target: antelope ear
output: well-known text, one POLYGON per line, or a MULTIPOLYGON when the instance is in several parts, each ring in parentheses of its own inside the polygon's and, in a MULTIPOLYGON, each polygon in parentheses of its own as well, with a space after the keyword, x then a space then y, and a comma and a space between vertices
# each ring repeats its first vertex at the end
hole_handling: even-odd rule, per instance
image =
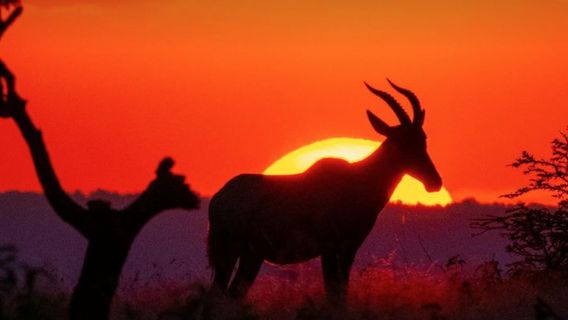
POLYGON ((376 132, 384 136, 389 136, 392 130, 392 128, 382 120, 375 115, 371 111, 367 110, 367 114, 369 121, 373 127, 376 132))

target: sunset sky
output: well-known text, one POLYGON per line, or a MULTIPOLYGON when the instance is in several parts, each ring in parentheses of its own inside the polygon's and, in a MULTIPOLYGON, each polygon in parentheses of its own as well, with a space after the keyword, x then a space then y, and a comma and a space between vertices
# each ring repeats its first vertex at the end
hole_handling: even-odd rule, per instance
MULTIPOLYGON (((24 0, 25 11, 0 42, 0 56, 17 75, 20 94, 29 100, 28 111, 41 129, 65 190, 89 192, 99 188, 124 192, 141 191, 153 177, 154 168, 166 154, 177 159, 176 171, 186 174, 192 187, 203 195, 211 195, 234 175, 244 172, 261 172, 286 153, 313 142, 335 136, 381 140, 367 121, 366 108, 395 125, 395 117, 385 104, 366 90, 363 81, 390 91, 385 77, 416 92, 426 110, 425 129, 429 137, 429 152, 455 201, 471 196, 485 202, 498 201, 498 195, 512 191, 526 181, 520 172, 507 166, 525 149, 546 157, 550 142, 568 123, 568 1, 553 0, 479 1, 148 1, 132 0, 118 1, 24 0)), ((0 120, 0 190, 40 190, 26 146, 13 122, 0 120)), ((537 195, 530 199, 545 202, 549 199, 537 195)))

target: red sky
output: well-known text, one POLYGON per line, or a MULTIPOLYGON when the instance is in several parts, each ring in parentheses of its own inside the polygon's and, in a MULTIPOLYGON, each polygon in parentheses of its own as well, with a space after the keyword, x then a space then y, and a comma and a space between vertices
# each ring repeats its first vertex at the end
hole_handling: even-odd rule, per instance
MULTIPOLYGON (((363 87, 363 80, 387 90, 386 76, 417 93, 427 111, 425 128, 429 136, 429 151, 444 179, 445 185, 456 199, 473 196, 483 201, 495 201, 499 195, 513 190, 525 181, 521 173, 506 166, 525 148, 539 155, 547 155, 550 140, 568 125, 568 58, 568 1, 360 1, 288 1, 277 4, 266 1, 166 1, 75 1, 27 0, 24 15, 1 40, 0 56, 17 73, 20 93, 29 100, 28 110, 41 129, 65 189, 89 191, 100 188, 126 192, 141 190, 152 178, 155 167, 164 154, 176 158, 178 171, 186 174, 195 190, 210 196, 227 180, 240 172, 260 172, 287 152, 317 140, 334 137, 378 138, 364 116, 367 108, 394 124, 393 114, 363 87)), ((28 153, 16 127, 10 121, 0 121, 0 190, 39 190, 28 153)))

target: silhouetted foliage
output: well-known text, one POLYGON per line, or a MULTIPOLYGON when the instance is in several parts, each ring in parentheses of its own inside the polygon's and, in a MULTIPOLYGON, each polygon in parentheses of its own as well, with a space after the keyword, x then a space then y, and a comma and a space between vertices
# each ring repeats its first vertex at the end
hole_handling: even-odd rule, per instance
POLYGON ((516 198, 534 191, 545 191, 558 200, 558 206, 554 208, 538 206, 528 206, 522 203, 511 209, 507 210, 504 216, 490 216, 476 220, 471 224, 475 228, 480 229, 484 232, 494 230, 498 231, 511 241, 506 250, 523 258, 509 265, 514 273, 532 270, 560 270, 568 267, 568 133, 561 131, 561 137, 553 140, 551 145, 552 155, 548 158, 537 158, 526 151, 511 165, 515 168, 523 168, 523 173, 529 177, 529 184, 503 197, 516 198))
POLYGON ((568 204, 568 127, 566 132, 560 132, 561 137, 553 139, 551 146, 552 155, 548 158, 538 158, 526 151, 522 152, 522 156, 510 165, 515 168, 519 168, 523 169, 523 173, 529 177, 529 185, 520 188, 512 193, 503 196, 512 199, 533 191, 546 191, 559 200, 559 207, 566 207, 568 204))
POLYGON ((560 316, 545 302, 539 297, 537 297, 537 301, 534 306, 535 314, 535 320, 563 320, 564 318, 560 316))
POLYGON ((0 319, 58 319, 62 309, 63 296, 56 293, 56 286, 55 279, 49 271, 42 267, 32 267, 26 264, 19 262, 17 258, 17 248, 13 245, 0 245, 0 319), (40 275, 45 280, 51 292, 47 294, 37 288, 37 281, 40 275))
POLYGON ((15 266, 16 254, 16 250, 15 246, 11 245, 4 245, 0 247, 0 309, 6 295, 10 295, 16 288, 16 275, 15 266))
POLYGON ((482 282, 488 286, 493 286, 503 281, 502 275, 502 271, 499 267, 499 262, 496 260, 491 260, 483 263, 476 267, 475 274, 482 282))
POLYGON ((523 258, 522 260, 509 264, 513 271, 542 270, 559 270, 568 266, 568 212, 562 208, 552 209, 540 207, 528 207, 524 204, 520 204, 516 207, 507 211, 504 216, 494 216, 481 219, 476 222, 476 226, 486 231, 493 230, 499 231, 511 241, 506 250, 523 258))
POLYGON ((453 256, 448 259, 445 265, 445 270, 449 270, 455 268, 462 268, 466 263, 464 259, 459 254, 453 256))

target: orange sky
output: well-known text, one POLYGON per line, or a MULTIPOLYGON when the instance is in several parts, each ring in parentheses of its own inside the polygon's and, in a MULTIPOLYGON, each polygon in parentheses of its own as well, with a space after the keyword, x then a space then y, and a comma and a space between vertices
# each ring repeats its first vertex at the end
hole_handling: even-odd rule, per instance
MULTIPOLYGON (((499 194, 511 191, 525 181, 520 173, 506 166, 524 149, 546 156, 550 140, 568 124, 568 41, 568 1, 427 1, 288 1, 278 4, 260 1, 183 1, 106 1, 24 0, 25 13, 0 42, 0 55, 18 75, 19 90, 29 101, 29 112, 42 130, 65 189, 89 191, 99 188, 128 192, 142 190, 152 177, 154 168, 163 155, 172 155, 195 189, 206 195, 214 193, 227 179, 241 172, 261 172, 279 157, 305 144, 332 137, 378 138, 367 121, 364 110, 370 106, 375 113, 394 124, 393 114, 363 87, 363 80, 386 90, 385 76, 417 92, 427 110, 426 125, 430 153, 455 200, 471 196, 483 201, 496 201, 499 194)), ((29 155, 19 133, 11 122, 0 121, 0 190, 39 190, 29 155)))

